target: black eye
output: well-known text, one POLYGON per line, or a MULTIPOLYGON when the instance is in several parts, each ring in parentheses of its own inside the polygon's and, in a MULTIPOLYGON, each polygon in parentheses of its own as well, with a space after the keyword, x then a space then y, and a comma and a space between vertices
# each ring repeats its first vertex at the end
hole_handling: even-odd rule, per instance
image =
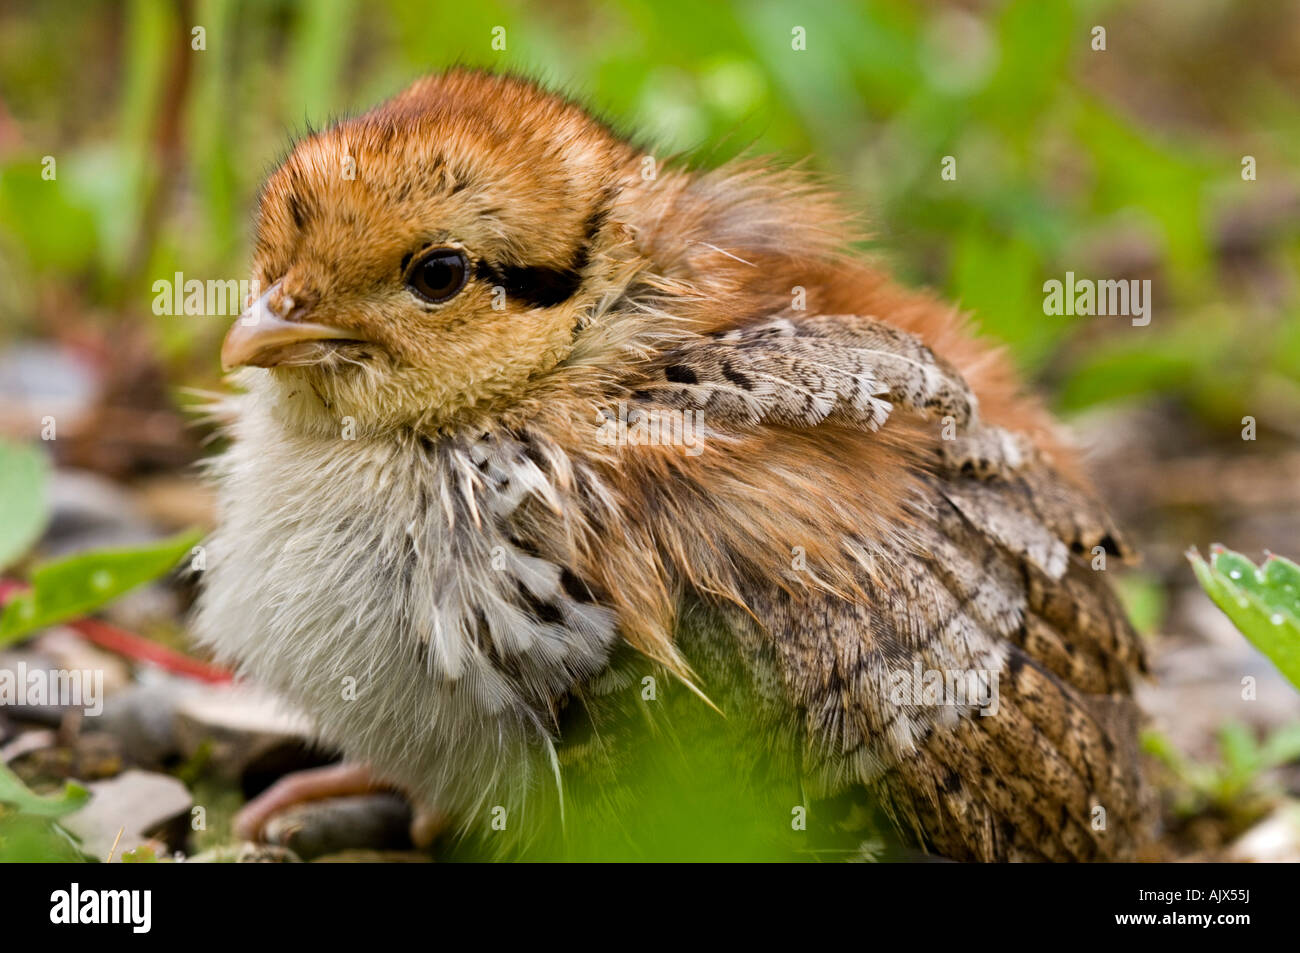
POLYGON ((457 249, 442 248, 430 251, 417 259, 406 273, 406 285, 419 296, 432 303, 440 303, 448 300, 460 291, 464 285, 468 274, 468 263, 464 253, 457 249))

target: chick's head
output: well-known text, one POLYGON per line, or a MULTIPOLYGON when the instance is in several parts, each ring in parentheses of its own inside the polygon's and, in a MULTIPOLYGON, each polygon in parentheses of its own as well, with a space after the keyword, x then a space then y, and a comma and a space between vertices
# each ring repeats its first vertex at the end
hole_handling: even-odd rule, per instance
POLYGON ((233 325, 222 348, 223 365, 263 368, 244 373, 292 404, 303 421, 332 427, 341 416, 352 416, 361 428, 440 427, 486 413, 515 399, 567 357, 583 314, 598 294, 596 243, 609 222, 610 203, 636 165, 633 150, 576 106, 520 80, 478 72, 458 71, 421 80, 385 105, 302 139, 264 185, 258 215, 253 276, 262 295, 233 325))

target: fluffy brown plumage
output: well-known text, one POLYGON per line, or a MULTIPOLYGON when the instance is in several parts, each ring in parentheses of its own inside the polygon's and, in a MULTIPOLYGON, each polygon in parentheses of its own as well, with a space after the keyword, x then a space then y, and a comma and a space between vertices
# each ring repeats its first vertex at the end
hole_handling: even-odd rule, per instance
POLYGON ((198 625, 217 652, 306 707, 327 739, 472 827, 502 789, 521 803, 557 770, 564 712, 626 643, 685 679, 694 677, 673 636, 683 610, 702 605, 726 620, 723 632, 775 682, 782 723, 799 738, 803 769, 823 793, 875 790, 902 829, 924 846, 960 860, 1131 858, 1142 835, 1143 811, 1130 680, 1143 666, 1141 648, 1091 554, 1126 551, 1037 402, 1021 394, 1001 355, 971 336, 953 308, 897 284, 847 251, 851 234, 835 199, 804 174, 746 159, 709 172, 657 164, 574 105, 519 79, 459 70, 424 79, 382 107, 302 140, 263 190, 254 274, 268 289, 257 324, 231 331, 228 362, 253 364, 231 404, 233 448, 214 465, 224 510, 198 625), (921 670, 997 672, 998 712, 891 699, 891 684, 919 660, 921 670), (701 426, 699 444, 614 445, 600 437, 623 405, 630 421, 688 411, 701 426), (359 700, 340 700, 339 681, 351 677, 367 686, 359 700))

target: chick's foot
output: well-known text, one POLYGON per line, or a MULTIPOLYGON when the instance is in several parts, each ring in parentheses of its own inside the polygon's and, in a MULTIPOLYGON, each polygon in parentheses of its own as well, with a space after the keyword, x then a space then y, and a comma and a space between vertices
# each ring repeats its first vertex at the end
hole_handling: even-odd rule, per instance
MULTIPOLYGON (((388 791, 393 791, 411 798, 400 788, 377 777, 366 764, 343 762, 337 764, 295 772, 281 778, 246 804, 237 815, 234 822, 234 833, 241 839, 255 841, 262 839, 267 822, 274 816, 294 806, 310 801, 388 791)), ((442 827, 441 818, 433 811, 412 801, 413 811, 410 834, 413 842, 420 847, 428 847, 442 827)))

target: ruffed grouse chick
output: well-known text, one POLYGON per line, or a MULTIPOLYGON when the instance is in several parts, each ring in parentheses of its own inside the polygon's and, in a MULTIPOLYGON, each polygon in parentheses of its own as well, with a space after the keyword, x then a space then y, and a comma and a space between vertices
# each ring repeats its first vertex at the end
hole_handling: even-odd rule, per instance
POLYGON ((596 720, 592 698, 624 691, 642 701, 639 671, 666 671, 724 710, 749 696, 763 714, 754 752, 783 738, 804 791, 877 803, 910 841, 957 860, 1131 858, 1144 827, 1131 679, 1144 665, 1138 642, 1093 558, 1127 554, 1039 405, 1022 395, 999 353, 970 336, 954 309, 896 284, 847 252, 851 235, 833 197, 803 174, 747 159, 705 172, 658 164, 572 103, 519 79, 457 69, 421 80, 385 105, 299 141, 261 193, 253 273, 266 293, 231 330, 222 352, 243 391, 229 400, 231 446, 212 464, 221 507, 196 628, 217 654, 310 712, 323 738, 470 830, 499 808, 529 827, 529 803, 562 797, 574 719, 596 720), (739 685, 717 686, 679 637, 686 620, 704 618, 703 654, 729 652, 744 666, 739 685), (933 672, 950 688, 974 673, 995 704, 928 693, 933 672))

